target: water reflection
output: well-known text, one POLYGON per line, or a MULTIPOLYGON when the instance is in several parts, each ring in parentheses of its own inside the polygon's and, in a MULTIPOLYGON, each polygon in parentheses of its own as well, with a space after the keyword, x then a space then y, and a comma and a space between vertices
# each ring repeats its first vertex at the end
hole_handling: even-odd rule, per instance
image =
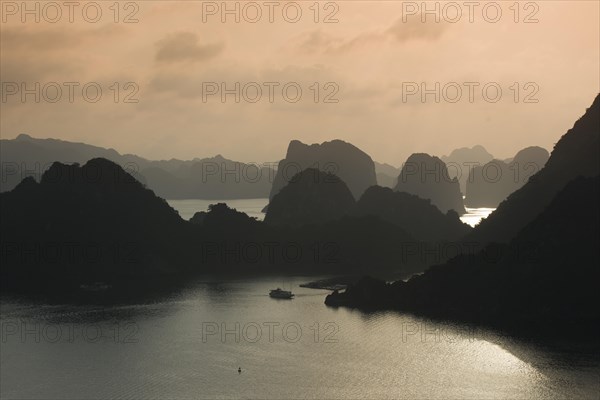
POLYGON ((392 311, 366 313, 357 310, 327 308, 323 303, 325 292, 297 286, 315 277, 285 277, 282 281, 297 294, 295 300, 278 302, 268 297, 268 290, 282 285, 281 277, 262 277, 245 280, 207 279, 189 283, 182 291, 154 302, 93 306, 33 304, 4 298, 0 312, 3 334, 0 358, 1 396, 9 398, 99 398, 122 397, 149 398, 443 398, 561 398, 593 397, 598 391, 599 364, 597 355, 543 346, 462 324, 443 323, 392 311), (53 343, 49 325, 73 326, 77 333, 72 341, 68 335, 53 343), (23 337, 19 331, 9 334, 17 321, 27 321, 29 332, 23 337), (100 340, 93 337, 98 327, 101 335, 100 340), (236 372, 241 365, 243 373, 236 372))
POLYGON ((470 208, 466 207, 466 213, 460 217, 461 221, 473 227, 477 225, 481 220, 488 217, 496 208, 470 208))

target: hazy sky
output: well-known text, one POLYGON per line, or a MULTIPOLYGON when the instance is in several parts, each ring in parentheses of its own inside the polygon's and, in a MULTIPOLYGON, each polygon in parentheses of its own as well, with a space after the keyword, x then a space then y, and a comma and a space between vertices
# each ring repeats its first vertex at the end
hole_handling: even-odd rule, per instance
POLYGON ((493 155, 505 159, 529 144, 550 148, 585 110, 600 89, 600 13, 598 1, 566 1, 512 2, 481 2, 472 9, 458 1, 459 9, 445 3, 427 2, 430 14, 420 15, 421 2, 379 1, 350 1, 320 2, 316 8, 313 1, 244 3, 227 2, 228 9, 240 8, 239 24, 232 13, 222 22, 222 2, 178 1, 120 2, 118 16, 112 1, 98 1, 101 16, 96 8, 80 3, 72 9, 40 6, 40 22, 22 9, 21 2, 2 2, 1 53, 2 106, 0 127, 2 138, 13 138, 20 133, 89 143, 154 159, 203 157, 218 154, 241 161, 276 161, 283 157, 290 139, 313 143, 337 138, 352 142, 378 161, 399 165, 414 151, 441 156, 455 148, 483 144, 493 155), (221 101, 221 83, 235 92, 235 83, 240 82, 240 102, 236 104, 234 92, 221 101), (38 104, 33 93, 21 98, 22 82, 35 92, 35 81, 40 83, 38 104), (421 99, 421 82, 433 92, 421 99), (303 92, 300 100, 293 102, 298 86, 303 92), (440 102, 435 101, 436 81, 439 85, 440 102), (103 97, 92 103, 99 86, 103 97), (123 102, 128 95, 138 103, 123 102), (82 97, 82 88, 86 83, 87 97, 82 97), (262 96, 257 100, 257 87, 261 88, 262 96), (503 92, 493 103, 498 88, 503 92), (69 86, 75 95, 70 103, 69 86), (262 14, 255 23, 258 8, 262 14))

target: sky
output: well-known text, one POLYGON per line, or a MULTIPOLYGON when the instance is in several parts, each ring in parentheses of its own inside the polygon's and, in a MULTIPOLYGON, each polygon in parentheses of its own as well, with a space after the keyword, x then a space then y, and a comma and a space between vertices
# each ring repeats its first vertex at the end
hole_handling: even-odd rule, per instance
POLYGON ((374 160, 400 166, 412 152, 424 152, 441 157, 460 147, 481 144, 497 158, 508 158, 526 146, 537 145, 550 149, 600 93, 600 10, 598 1, 476 2, 472 7, 463 2, 340 1, 259 1, 255 2, 149 1, 119 1, 75 2, 66 7, 63 2, 1 2, 0 69, 1 87, 0 138, 11 139, 23 132, 35 137, 84 142, 153 159, 188 159, 217 155, 245 162, 274 162, 284 157, 290 139, 312 144, 335 139, 347 140, 368 153, 374 160))

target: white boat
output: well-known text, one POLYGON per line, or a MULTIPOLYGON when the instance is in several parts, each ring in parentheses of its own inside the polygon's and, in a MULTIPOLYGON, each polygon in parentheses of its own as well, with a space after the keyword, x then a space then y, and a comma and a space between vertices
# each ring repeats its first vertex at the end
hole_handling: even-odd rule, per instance
POLYGON ((271 290, 269 294, 269 296, 273 298, 286 299, 291 299, 295 296, 294 295, 291 291, 286 291, 279 288, 273 290, 271 290))

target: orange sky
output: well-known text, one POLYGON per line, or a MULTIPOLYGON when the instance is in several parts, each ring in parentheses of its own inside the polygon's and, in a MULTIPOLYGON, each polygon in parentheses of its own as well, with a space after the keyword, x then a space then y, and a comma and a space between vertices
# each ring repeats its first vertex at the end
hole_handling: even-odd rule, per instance
MULTIPOLYGON (((510 157, 525 146, 540 145, 549 149, 585 110, 600 90, 600 13, 598 1, 563 1, 529 2, 482 2, 473 10, 471 23, 467 6, 456 9, 444 3, 428 2, 431 14, 419 15, 421 2, 379 1, 319 2, 317 23, 313 1, 273 2, 273 22, 269 21, 269 9, 262 0, 247 6, 240 1, 240 23, 231 15, 221 22, 221 2, 183 1, 121 2, 117 16, 112 1, 98 1, 102 14, 94 24, 96 10, 82 2, 73 11, 73 23, 69 23, 69 11, 65 6, 59 19, 54 8, 40 5, 40 21, 20 10, 21 2, 3 2, 0 44, 2 92, 0 137, 13 138, 20 133, 90 143, 154 159, 203 157, 218 154, 241 161, 275 161, 283 157, 290 139, 311 143, 339 138, 354 143, 378 161, 399 165, 414 151, 441 156, 458 147, 482 144, 498 158, 510 157), (438 81, 440 101, 407 92, 423 83, 432 90, 438 81), (232 88, 240 81, 240 103, 234 101, 235 95, 208 94, 208 89, 232 88), (36 103, 33 93, 21 98, 21 83, 35 90, 35 81, 40 83, 40 103, 36 103), (70 102, 66 82, 77 82, 70 102), (98 85, 103 95, 96 103, 90 102, 98 85), (300 101, 291 102, 298 86, 303 91, 300 101), (249 21, 256 16, 256 3, 263 14, 257 22, 249 21), (503 91, 497 102, 491 101, 497 87, 503 91), (57 85, 63 89, 60 98, 53 104, 57 85), (82 85, 88 84, 88 101, 82 97, 82 85), (256 98, 256 87, 261 87, 262 97, 254 103, 249 101, 256 98), (472 103, 469 99, 469 81, 474 89, 472 103), (288 101, 281 94, 284 84, 288 89, 288 101), (298 9, 302 12, 298 22, 292 23, 298 9), (138 103, 124 103, 127 94, 138 103), (273 102, 269 102, 269 84, 273 89, 273 102), (527 94, 538 103, 525 103, 527 94), (503 13, 494 24, 498 7, 503 13), (484 99, 484 84, 491 96, 484 99), (125 23, 126 16, 139 22, 125 23), (457 89, 463 92, 455 103, 457 89), (118 86, 119 98, 113 101, 118 86), (518 102, 514 97, 518 86, 518 102)), ((227 6, 233 9, 237 2, 229 1, 227 6)))

